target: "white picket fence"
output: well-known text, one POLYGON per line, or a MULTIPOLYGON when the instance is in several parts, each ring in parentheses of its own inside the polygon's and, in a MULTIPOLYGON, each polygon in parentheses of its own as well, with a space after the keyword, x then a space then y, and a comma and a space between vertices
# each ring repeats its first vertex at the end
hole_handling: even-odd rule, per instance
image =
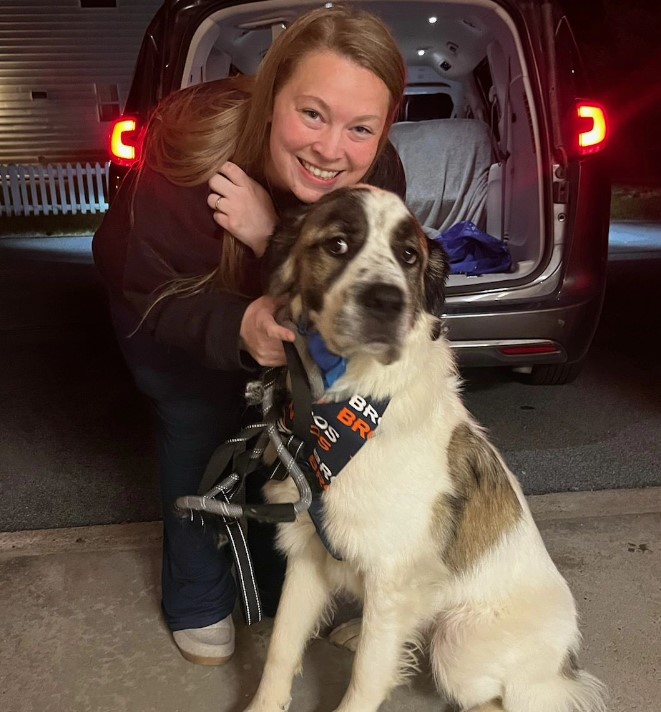
POLYGON ((108 210, 107 193, 109 164, 67 164, 29 165, 0 165, 0 215, 15 216, 99 213, 108 210))

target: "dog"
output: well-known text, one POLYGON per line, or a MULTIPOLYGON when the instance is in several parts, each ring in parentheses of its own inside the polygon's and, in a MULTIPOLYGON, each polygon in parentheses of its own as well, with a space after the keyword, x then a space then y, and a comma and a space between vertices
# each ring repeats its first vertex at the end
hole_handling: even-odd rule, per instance
MULTIPOLYGON (((515 476, 461 402, 459 373, 440 321, 448 266, 444 250, 426 236, 403 202, 390 192, 364 186, 334 190, 275 232, 270 249, 274 270, 270 292, 288 299, 293 320, 320 335, 329 352, 345 359, 345 371, 320 394, 324 404, 352 400, 360 412, 369 398, 388 404, 361 446, 339 473, 334 473, 322 494, 324 538, 307 513, 278 527, 277 545, 287 557, 287 571, 261 682, 247 712, 280 712, 290 707, 292 681, 301 664, 306 642, 316 633, 336 594, 344 590, 362 602, 362 623, 350 684, 336 712, 375 712, 406 671, 412 647, 429 641, 430 663, 438 687, 463 710, 474 712, 603 712, 604 685, 576 665, 580 639, 575 604, 567 584, 550 559, 515 476)), ((291 479, 267 483, 264 496, 272 503, 293 502, 299 497, 291 479)))

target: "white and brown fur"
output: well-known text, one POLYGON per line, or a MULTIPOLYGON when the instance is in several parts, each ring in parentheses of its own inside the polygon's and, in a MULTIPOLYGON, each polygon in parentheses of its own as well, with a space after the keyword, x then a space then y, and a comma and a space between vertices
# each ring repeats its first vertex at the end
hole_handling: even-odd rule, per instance
MULTIPOLYGON (((291 297, 292 313, 317 328, 331 350, 348 358, 347 372, 325 393, 325 399, 349 398, 353 393, 391 399, 375 437, 362 447, 323 495, 326 536, 343 561, 336 560, 325 550, 307 514, 279 527, 278 544, 288 558, 286 579, 261 682, 249 712, 279 712, 290 707, 292 680, 301 664, 304 648, 339 591, 347 591, 363 602, 363 621, 350 684, 336 712, 375 712, 402 676, 410 644, 430 639, 431 666, 439 687, 464 710, 475 712, 596 712, 604 709, 601 683, 575 664, 580 638, 572 594, 547 553, 516 479, 461 402, 459 381, 451 350, 438 325, 448 267, 442 249, 429 242, 400 199, 390 193, 361 186, 334 192, 317 203, 275 235, 272 250, 277 265, 272 291, 291 297)), ((267 485, 267 498, 273 502, 294 501, 298 496, 291 480, 267 485)))

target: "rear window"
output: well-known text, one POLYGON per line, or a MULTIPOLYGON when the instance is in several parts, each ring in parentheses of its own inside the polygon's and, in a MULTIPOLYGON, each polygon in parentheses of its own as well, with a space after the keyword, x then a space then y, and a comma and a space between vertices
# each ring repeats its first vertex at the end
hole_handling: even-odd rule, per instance
POLYGON ((404 98, 398 121, 419 121, 432 119, 449 118, 453 116, 454 104, 452 97, 447 93, 438 91, 434 93, 415 93, 407 94, 404 98))

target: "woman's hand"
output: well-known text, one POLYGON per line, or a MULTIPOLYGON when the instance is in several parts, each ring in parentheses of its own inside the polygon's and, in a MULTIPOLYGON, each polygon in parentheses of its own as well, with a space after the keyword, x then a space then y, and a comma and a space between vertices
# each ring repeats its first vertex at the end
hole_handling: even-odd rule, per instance
POLYGON ((275 319, 275 314, 283 303, 269 296, 262 296, 248 305, 241 322, 240 335, 242 346, 261 366, 270 367, 286 365, 286 359, 282 341, 294 342, 296 337, 292 331, 278 324, 275 319))
POLYGON ((220 171, 209 180, 210 193, 208 197, 208 204, 214 211, 214 220, 236 238, 251 248, 257 257, 261 257, 265 251, 276 224, 277 216, 271 199, 267 191, 257 182, 248 176, 240 167, 233 163, 227 162, 221 166, 220 171))

